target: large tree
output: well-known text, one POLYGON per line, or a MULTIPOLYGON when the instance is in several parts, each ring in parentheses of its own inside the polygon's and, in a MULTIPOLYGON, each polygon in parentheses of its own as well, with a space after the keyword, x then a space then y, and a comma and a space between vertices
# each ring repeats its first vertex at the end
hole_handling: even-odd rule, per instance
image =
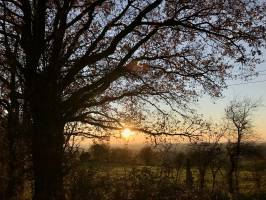
POLYGON ((64 128, 67 123, 79 122, 88 124, 86 135, 97 136, 94 127, 105 129, 121 129, 130 115, 122 111, 129 106, 129 101, 134 102, 131 106, 136 107, 142 103, 148 104, 139 116, 130 118, 130 124, 142 120, 142 126, 137 128, 149 134, 172 134, 166 131, 160 131, 157 126, 152 126, 152 121, 145 120, 145 113, 154 108, 162 112, 158 102, 163 102, 178 112, 180 108, 186 108, 186 103, 195 98, 201 89, 212 95, 219 95, 225 79, 233 65, 254 67, 261 48, 265 41, 265 5, 264 1, 242 0, 228 1, 192 0, 116 0, 0 0, 0 64, 1 106, 16 124, 24 123, 21 131, 10 128, 13 137, 27 130, 32 146, 32 155, 34 175, 34 199, 64 199, 62 165, 64 137, 64 128))

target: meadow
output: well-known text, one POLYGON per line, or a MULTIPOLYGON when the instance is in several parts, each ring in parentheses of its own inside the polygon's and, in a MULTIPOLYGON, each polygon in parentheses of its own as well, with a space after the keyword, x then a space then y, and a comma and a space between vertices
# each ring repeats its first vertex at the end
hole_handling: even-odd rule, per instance
MULTIPOLYGON (((162 199, 173 200, 193 199, 228 200, 234 198, 228 189, 228 161, 225 152, 219 156, 223 158, 215 166, 213 161, 209 162, 205 167, 204 175, 202 175, 200 163, 193 159, 193 153, 190 151, 180 153, 173 149, 166 152, 158 151, 150 147, 144 147, 137 151, 131 151, 128 149, 119 148, 120 155, 114 156, 114 151, 119 151, 116 149, 108 148, 108 152, 103 152, 104 147, 101 151, 100 157, 97 157, 97 152, 94 152, 93 148, 87 151, 78 153, 78 158, 74 161, 75 168, 66 179, 68 186, 68 193, 69 199, 79 200, 84 199, 108 199, 143 200, 147 199, 158 200, 162 199), (147 153, 147 149, 151 150, 153 154, 147 153)), ((239 167, 238 180, 239 181, 237 199, 242 200, 264 200, 266 197, 266 161, 265 156, 259 158, 242 155, 239 167)))

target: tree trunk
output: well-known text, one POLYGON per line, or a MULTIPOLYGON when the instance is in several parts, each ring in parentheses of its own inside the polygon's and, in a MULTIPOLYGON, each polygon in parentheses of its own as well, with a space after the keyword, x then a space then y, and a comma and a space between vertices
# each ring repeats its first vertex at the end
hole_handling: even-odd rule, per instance
POLYGON ((24 170, 25 154, 23 145, 23 139, 22 134, 19 130, 19 123, 18 114, 16 111, 12 111, 14 110, 18 110, 18 106, 14 103, 15 101, 13 99, 12 108, 14 109, 10 111, 9 110, 7 127, 8 151, 8 181, 6 190, 5 199, 14 200, 18 200, 23 199, 24 185, 24 170))
POLYGON ((228 183, 228 187, 229 193, 233 194, 234 190, 233 178, 234 176, 233 175, 234 170, 231 165, 227 175, 228 183))
POLYGON ((218 172, 218 168, 217 170, 213 170, 212 168, 211 172, 212 170, 212 191, 211 189, 212 193, 213 193, 215 189, 216 180, 216 176, 218 172))
POLYGON ((239 168, 239 164, 241 149, 240 144, 241 146, 242 131, 240 130, 238 130, 238 138, 236 146, 235 164, 235 173, 234 171, 235 179, 235 192, 237 197, 239 194, 239 172, 240 174, 239 168))
POLYGON ((64 128, 64 124, 60 122, 59 118, 58 118, 56 113, 48 112, 50 113, 37 113, 34 117, 33 149, 32 150, 33 154, 33 158, 34 180, 35 180, 34 187, 34 193, 33 200, 60 200, 64 199, 63 184, 63 173, 62 164, 63 158, 64 128))
POLYGON ((192 189, 193 185, 193 179, 191 169, 190 161, 188 158, 186 161, 186 186, 190 189, 192 189))
POLYGON ((203 192, 205 184, 205 169, 200 169, 199 172, 200 185, 199 186, 200 192, 203 192))
POLYGON ((23 159, 18 157, 17 152, 14 146, 12 145, 9 150, 9 154, 8 169, 8 181, 7 186, 6 195, 5 199, 12 200, 18 200, 23 199, 24 185, 24 163, 19 159, 23 159))

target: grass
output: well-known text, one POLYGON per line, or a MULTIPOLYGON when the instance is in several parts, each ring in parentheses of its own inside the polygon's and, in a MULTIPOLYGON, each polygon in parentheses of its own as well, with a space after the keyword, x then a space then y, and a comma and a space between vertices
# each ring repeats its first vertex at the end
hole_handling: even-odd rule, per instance
MULTIPOLYGON (((166 173, 162 172, 162 168, 157 166, 151 166, 139 165, 135 166, 127 165, 122 166, 116 165, 109 165, 101 166, 89 164, 86 164, 81 167, 85 169, 90 168, 100 174, 107 173, 113 178, 118 177, 116 178, 127 176, 133 169, 137 170, 141 170, 145 168, 151 171, 154 175, 158 177, 167 175, 166 173)), ((239 180, 240 186, 240 193, 252 193, 256 191, 256 187, 253 175, 251 171, 245 168, 240 171, 240 176, 239 180)), ((177 179, 175 170, 171 171, 169 175, 173 180, 178 180, 179 183, 184 183, 186 178, 186 172, 183 168, 179 173, 179 177, 177 179)), ((217 184, 225 187, 226 183, 226 171, 221 169, 221 173, 218 173, 216 179, 217 184)), ((205 181, 206 187, 210 189, 212 186, 212 175, 210 170, 207 170, 205 177, 205 181)), ((198 178, 198 172, 196 168, 191 168, 194 184, 196 187, 199 181, 198 178)), ((262 172, 261 179, 261 191, 266 191, 266 174, 262 172)))

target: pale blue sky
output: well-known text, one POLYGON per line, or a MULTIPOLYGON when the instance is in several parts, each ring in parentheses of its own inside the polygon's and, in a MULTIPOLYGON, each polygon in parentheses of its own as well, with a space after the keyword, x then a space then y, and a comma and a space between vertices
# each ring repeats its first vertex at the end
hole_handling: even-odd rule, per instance
MULTIPOLYGON (((206 95, 201 98, 199 102, 198 111, 203 114, 207 119, 211 119, 214 121, 220 120, 224 114, 224 109, 229 102, 234 98, 240 98, 247 97, 257 99, 261 99, 262 106, 258 109, 253 117, 254 121, 253 125, 256 130, 261 136, 264 141, 266 141, 266 61, 261 64, 257 65, 256 70, 254 71, 260 72, 258 76, 251 79, 253 80, 246 81, 240 80, 228 81, 228 85, 231 85, 223 93, 223 97, 218 99, 213 99, 206 95)), ((266 59, 266 52, 264 52, 263 57, 265 61, 266 59)))

